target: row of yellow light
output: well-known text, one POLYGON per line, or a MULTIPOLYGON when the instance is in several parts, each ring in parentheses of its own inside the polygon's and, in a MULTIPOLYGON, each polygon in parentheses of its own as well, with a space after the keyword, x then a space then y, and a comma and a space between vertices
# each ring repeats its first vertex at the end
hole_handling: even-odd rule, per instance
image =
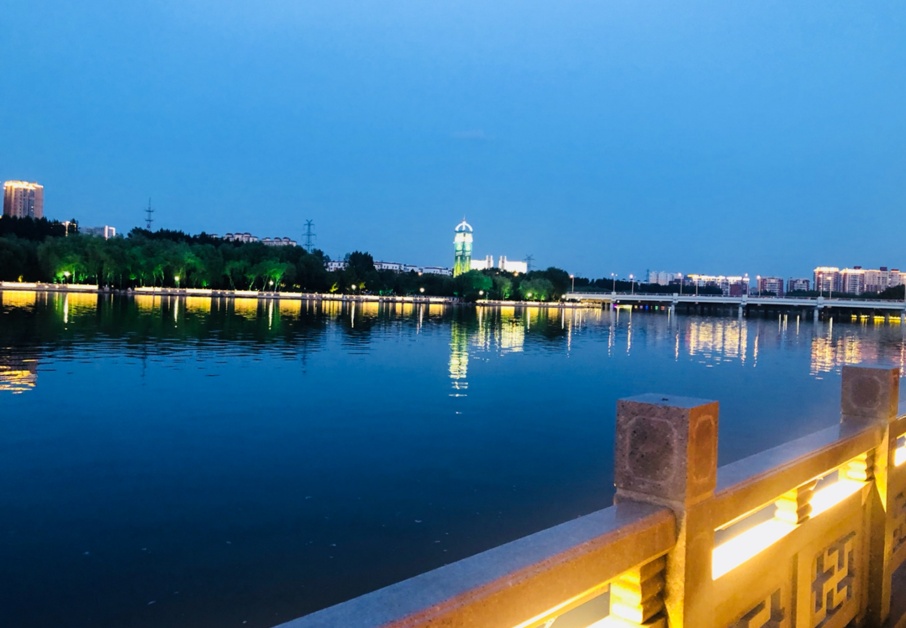
MULTIPOLYGON (((759 554, 786 536, 802 524, 792 523, 775 517, 750 528, 715 547, 712 553, 712 578, 717 579, 759 554)), ((866 482, 849 479, 841 476, 826 486, 814 492, 809 501, 811 507, 810 518, 818 516, 842 502, 863 488, 866 482)), ((898 467, 906 463, 906 435, 902 435, 896 441, 896 448, 894 452, 894 465, 898 467)), ((820 479, 830 478, 834 473, 840 473, 838 468, 820 479)))

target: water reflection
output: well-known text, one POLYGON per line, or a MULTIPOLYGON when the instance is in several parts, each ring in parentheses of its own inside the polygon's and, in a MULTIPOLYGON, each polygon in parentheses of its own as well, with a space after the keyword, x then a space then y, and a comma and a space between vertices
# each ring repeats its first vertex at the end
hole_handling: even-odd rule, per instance
POLYGON ((675 363, 688 357, 710 368, 729 363, 755 369, 765 354, 809 348, 809 375, 819 379, 846 364, 887 362, 906 367, 906 328, 899 325, 857 323, 812 322, 780 316, 776 319, 702 318, 660 313, 643 313, 627 309, 610 310, 507 306, 456 310, 434 303, 356 301, 337 299, 310 300, 186 297, 163 295, 136 295, 128 298, 109 295, 15 291, 0 293, 0 346, 5 347, 0 366, 1 391, 20 393, 35 388, 38 378, 37 356, 64 343, 81 342, 89 352, 93 342, 125 341, 127 349, 145 343, 144 353, 172 352, 188 339, 196 340, 214 351, 254 353, 275 345, 287 358, 323 349, 325 335, 338 332, 342 343, 360 353, 370 351, 374 332, 412 327, 416 335, 437 325, 449 325, 449 375, 455 395, 463 395, 468 388, 469 362, 477 356, 517 354, 532 350, 572 354, 577 341, 595 337, 605 342, 606 357, 654 352, 671 356, 675 363))
POLYGON ((19 394, 34 389, 37 384, 37 378, 38 358, 14 350, 10 347, 0 348, 0 392, 8 392, 14 394, 19 394))

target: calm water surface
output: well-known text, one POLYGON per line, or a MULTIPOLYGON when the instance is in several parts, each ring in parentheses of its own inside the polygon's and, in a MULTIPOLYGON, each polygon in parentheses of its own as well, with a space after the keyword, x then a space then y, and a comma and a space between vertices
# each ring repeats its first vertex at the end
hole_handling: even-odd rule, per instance
POLYGON ((0 292, 0 626, 270 626, 611 504, 615 400, 648 391, 719 399, 721 464, 837 422, 840 372, 843 363, 904 363, 904 329, 890 325, 671 316, 662 313, 507 308, 482 310, 419 306, 159 298, 0 292))

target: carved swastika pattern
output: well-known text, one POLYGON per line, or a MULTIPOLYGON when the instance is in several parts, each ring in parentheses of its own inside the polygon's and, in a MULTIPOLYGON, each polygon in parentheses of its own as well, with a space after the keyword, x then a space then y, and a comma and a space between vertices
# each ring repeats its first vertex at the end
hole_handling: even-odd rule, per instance
POLYGON ((894 505, 892 510, 892 514, 895 518, 894 522, 892 544, 893 552, 897 552, 906 542, 906 495, 902 492, 897 494, 894 500, 894 505))
POLYGON ((731 628, 788 628, 790 624, 785 611, 782 606, 781 595, 781 591, 778 589, 763 600, 758 603, 733 624, 731 628))
POLYGON ((812 579, 812 625, 817 628, 821 627, 853 597, 854 592, 856 564, 854 556, 856 540, 856 533, 851 531, 817 554, 813 562, 812 579))

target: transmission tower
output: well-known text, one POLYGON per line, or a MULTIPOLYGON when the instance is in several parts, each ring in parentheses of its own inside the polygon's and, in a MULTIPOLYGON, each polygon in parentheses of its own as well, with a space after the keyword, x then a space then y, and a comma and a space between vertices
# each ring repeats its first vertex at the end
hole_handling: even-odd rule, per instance
POLYGON ((532 269, 532 263, 534 260, 534 258, 532 254, 528 254, 523 261, 526 263, 527 268, 527 272, 530 272, 532 269))
POLYGON ((312 231, 313 225, 313 221, 309 219, 305 221, 304 243, 304 247, 307 252, 311 253, 313 249, 313 238, 317 235, 312 231))
POLYGON ((145 211, 146 215, 145 222, 146 220, 146 227, 149 232, 152 228, 154 208, 152 209, 150 196, 149 198, 148 206, 145 211))

